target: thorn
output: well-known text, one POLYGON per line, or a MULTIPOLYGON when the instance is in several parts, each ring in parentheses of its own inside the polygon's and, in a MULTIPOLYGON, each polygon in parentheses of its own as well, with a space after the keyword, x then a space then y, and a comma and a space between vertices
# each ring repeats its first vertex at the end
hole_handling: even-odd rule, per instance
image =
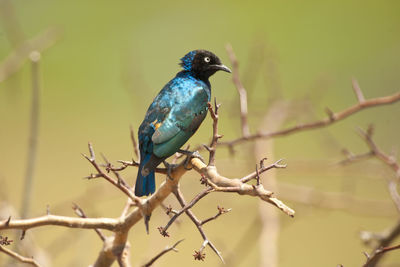
POLYGON ((268 160, 267 159, 267 157, 264 157, 264 158, 260 160, 260 169, 263 169, 264 167, 264 161, 268 160))
POLYGON ((209 152, 213 151, 212 150, 208 145, 204 144, 203 143, 203 147, 209 152))
POLYGON ((151 215, 150 213, 150 215, 145 215, 144 217, 144 221, 147 235, 148 233, 149 235, 149 223, 151 215))
POLYGON ((259 171, 256 163, 256 181, 258 183, 256 183, 258 187, 260 184, 260 180, 259 171))
POLYGON ((374 126, 375 125, 372 124, 368 125, 367 131, 367 135, 368 137, 372 137, 372 136, 374 132, 374 126))
POLYGON ((334 112, 330 109, 326 107, 325 110, 325 111, 329 117, 330 121, 334 121, 336 119, 335 116, 334 112))
POLYGON ((9 226, 9 224, 11 220, 11 216, 10 215, 5 223, 5 226, 9 226))
POLYGON ((22 230, 22 231, 21 235, 20 240, 23 240, 25 236, 26 232, 26 230, 22 230))

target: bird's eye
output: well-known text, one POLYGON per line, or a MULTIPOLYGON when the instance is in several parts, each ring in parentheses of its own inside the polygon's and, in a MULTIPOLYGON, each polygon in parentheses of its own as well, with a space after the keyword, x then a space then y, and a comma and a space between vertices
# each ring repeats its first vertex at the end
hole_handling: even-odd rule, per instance
POLYGON ((207 64, 208 63, 211 61, 210 57, 205 57, 204 60, 207 64))

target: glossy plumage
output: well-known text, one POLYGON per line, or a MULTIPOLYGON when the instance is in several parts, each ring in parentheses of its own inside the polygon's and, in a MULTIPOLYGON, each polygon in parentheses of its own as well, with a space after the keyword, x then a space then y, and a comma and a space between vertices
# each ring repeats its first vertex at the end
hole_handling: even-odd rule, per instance
POLYGON ((136 181, 135 194, 139 196, 152 194, 155 190, 155 180, 154 169, 164 160, 179 150, 196 131, 206 116, 207 114, 207 103, 211 98, 211 86, 208 78, 219 70, 230 71, 226 66, 222 65, 218 57, 209 51, 201 50, 196 50, 188 53, 181 60, 182 71, 177 74, 175 78, 168 82, 155 98, 148 109, 144 119, 138 131, 141 160, 136 181))

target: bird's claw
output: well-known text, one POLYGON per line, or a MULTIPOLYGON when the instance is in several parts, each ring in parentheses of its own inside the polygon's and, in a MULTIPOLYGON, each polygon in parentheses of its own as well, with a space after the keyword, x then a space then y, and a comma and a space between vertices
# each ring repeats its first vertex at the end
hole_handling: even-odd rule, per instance
POLYGON ((167 170, 167 177, 171 180, 173 180, 172 174, 172 170, 178 165, 174 164, 169 164, 168 162, 164 161, 163 162, 163 163, 165 166, 167 170))
POLYGON ((188 168, 189 163, 192 158, 196 158, 200 159, 203 163, 205 163, 204 159, 200 154, 198 151, 193 151, 193 152, 185 150, 179 150, 178 152, 186 155, 187 156, 184 163, 184 167, 186 170, 190 170, 193 168, 188 168))

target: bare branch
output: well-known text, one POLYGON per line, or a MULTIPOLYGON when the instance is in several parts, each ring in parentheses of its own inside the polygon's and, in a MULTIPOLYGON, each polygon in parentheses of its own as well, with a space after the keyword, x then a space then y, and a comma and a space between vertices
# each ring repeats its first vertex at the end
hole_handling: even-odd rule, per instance
POLYGON ((211 221, 216 219, 223 214, 230 212, 233 209, 226 209, 222 207, 218 206, 217 205, 218 212, 217 214, 209 218, 202 221, 201 221, 200 225, 203 225, 211 221))
POLYGON ((102 177, 120 190, 130 198, 131 198, 134 203, 140 207, 142 206, 142 201, 139 197, 135 196, 131 189, 119 181, 120 180, 116 181, 103 171, 97 163, 95 158, 95 154, 91 143, 89 143, 88 146, 90 154, 90 157, 84 154, 83 155, 93 166, 96 170, 98 172, 97 177, 102 177))
POLYGON ((285 168, 288 166, 285 164, 279 164, 284 160, 282 159, 281 159, 272 164, 268 166, 264 167, 262 163, 264 159, 259 164, 263 166, 259 166, 262 168, 256 170, 256 172, 254 172, 242 178, 241 177, 241 182, 246 183, 251 180, 257 177, 257 175, 274 168, 285 168))
POLYGON ((118 183, 122 183, 122 185, 129 188, 129 186, 127 182, 119 175, 118 171, 120 171, 120 169, 118 168, 114 168, 110 162, 102 152, 101 155, 103 159, 106 164, 105 167, 106 167, 106 171, 109 172, 111 171, 115 176, 117 179, 118 183))
POLYGON ((367 262, 362 266, 365 267, 371 267, 376 266, 376 259, 381 257, 384 254, 393 250, 397 250, 400 249, 400 245, 395 245, 397 246, 387 247, 383 247, 376 250, 375 250, 373 255, 371 256, 367 254, 369 253, 363 253, 365 254, 367 258, 367 262))
POLYGON ((363 130, 359 128, 358 130, 361 136, 365 141, 369 147, 372 153, 379 159, 391 168, 395 173, 397 179, 399 180, 400 178, 400 166, 399 164, 394 157, 390 156, 382 151, 375 143, 372 139, 372 133, 373 129, 370 125, 370 128, 366 131, 363 130))
POLYGON ((352 80, 352 87, 354 91, 356 96, 359 103, 360 104, 364 103, 365 101, 365 99, 361 89, 359 85, 357 80, 354 77, 352 80))
POLYGON ((37 261, 32 258, 25 257, 13 251, 6 248, 2 245, 0 245, 0 251, 1 251, 6 254, 19 261, 20 262, 29 264, 33 266, 40 267, 42 266, 37 262, 37 261))
POLYGON ((341 150, 346 157, 346 159, 342 160, 336 164, 342 165, 346 165, 354 162, 363 160, 374 156, 374 153, 371 151, 362 154, 358 154, 356 155, 352 153, 346 149, 341 150))
POLYGON ((26 230, 37 227, 49 225, 54 225, 63 226, 71 228, 92 229, 98 228, 103 229, 111 230, 112 231, 119 228, 120 224, 120 221, 116 219, 106 218, 76 218, 63 216, 53 215, 46 215, 44 216, 27 219, 15 220, 13 219, 0 222, 0 230, 11 229, 17 229, 26 230))
MULTIPOLYGON (((137 162, 133 160, 132 161, 118 160, 119 164, 120 163, 124 165, 118 168, 113 168, 113 170, 118 171, 119 171, 123 170, 129 166, 138 167, 140 165, 139 162, 137 162)), ((165 168, 155 168, 155 171, 156 173, 167 174, 167 169, 165 168)))
POLYGON ((220 106, 221 105, 216 103, 216 99, 214 99, 214 110, 210 102, 207 103, 208 109, 210 113, 210 115, 213 121, 213 135, 211 143, 209 147, 205 146, 205 147, 209 152, 209 161, 208 166, 215 166, 215 158, 216 148, 218 141, 222 136, 218 134, 218 110, 220 106))
POLYGON ((36 160, 38 140, 39 124, 39 117, 40 95, 39 74, 39 70, 40 52, 34 51, 30 53, 29 57, 32 63, 32 97, 31 101, 30 122, 29 138, 28 153, 25 174, 24 190, 23 195, 21 211, 21 217, 26 218, 29 212, 31 200, 34 175, 36 160))
POLYGON ((181 210, 174 212, 174 214, 168 222, 165 227, 161 227, 159 228, 163 231, 159 231, 164 235, 167 235, 168 233, 167 231, 168 229, 177 218, 185 212, 196 204, 200 200, 207 195, 212 191, 212 188, 208 187, 194 197, 190 203, 184 206, 181 210))
POLYGON ((184 239, 181 240, 177 241, 173 246, 169 247, 168 246, 166 247, 159 253, 148 262, 145 264, 141 266, 145 267, 149 267, 150 266, 162 256, 167 253, 171 251, 179 252, 178 251, 176 248, 178 244, 179 245, 184 239))
MULTIPOLYGON (((72 207, 74 211, 79 217, 83 218, 87 218, 86 213, 85 215, 84 211, 76 204, 74 202, 72 207)), ((95 228, 94 231, 95 229, 95 231, 103 242, 107 239, 106 238, 104 234, 102 233, 100 229, 95 228)))
MULTIPOLYGON (((187 215, 192 221, 196 226, 202 237, 204 241, 199 251, 200 256, 202 256, 201 260, 204 260, 205 254, 202 253, 202 252, 207 244, 217 255, 224 264, 224 260, 222 256, 221 252, 219 252, 215 246, 207 237, 202 227, 201 223, 190 209, 186 209, 185 212, 187 215)), ((185 203, 184 197, 182 193, 178 187, 177 186, 173 192, 175 195, 178 201, 183 208, 187 206, 186 201, 185 203)), ((195 250, 195 254, 196 256, 196 252, 195 250)), ((195 259, 197 259, 196 257, 195 255, 195 259)))
POLYGON ((262 133, 258 133, 251 135, 247 137, 242 137, 229 141, 221 142, 217 145, 232 147, 246 141, 260 139, 266 139, 283 136, 307 130, 317 129, 328 126, 338 121, 340 121, 356 113, 361 110, 373 107, 390 104, 394 103, 400 100, 400 92, 394 94, 389 96, 379 97, 367 100, 361 103, 356 104, 342 111, 335 113, 333 113, 326 118, 312 122, 298 125, 284 129, 272 132, 262 133))
POLYGON ((232 65, 233 70, 232 71, 232 79, 235 86, 239 94, 240 105, 241 119, 241 124, 242 136, 245 138, 249 136, 250 136, 250 131, 248 123, 248 119, 247 115, 248 113, 247 92, 242 83, 240 79, 239 70, 239 63, 233 50, 232 46, 228 43, 226 46, 226 50, 227 52, 232 65))

